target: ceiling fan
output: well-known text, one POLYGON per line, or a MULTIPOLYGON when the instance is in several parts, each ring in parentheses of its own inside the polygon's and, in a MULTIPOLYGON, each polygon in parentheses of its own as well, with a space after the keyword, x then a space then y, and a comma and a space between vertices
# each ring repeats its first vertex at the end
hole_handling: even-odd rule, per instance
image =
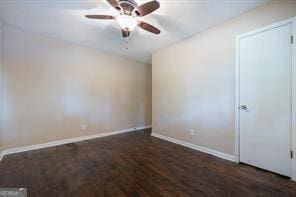
POLYGON ((142 17, 151 13, 159 8, 160 6, 159 2, 155 0, 145 3, 139 6, 138 5, 134 0, 107 0, 108 3, 117 10, 119 11, 119 15, 117 16, 105 15, 86 15, 85 17, 92 19, 93 19, 116 20, 121 28, 122 30, 122 36, 126 38, 130 36, 130 32, 137 26, 149 32, 156 34, 160 34, 161 31, 157 28, 143 21, 137 19, 140 17, 142 17))

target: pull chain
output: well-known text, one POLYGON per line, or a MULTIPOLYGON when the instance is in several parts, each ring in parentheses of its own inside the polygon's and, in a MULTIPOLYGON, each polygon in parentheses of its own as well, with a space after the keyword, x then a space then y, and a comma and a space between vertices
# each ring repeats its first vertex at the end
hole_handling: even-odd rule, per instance
POLYGON ((130 49, 128 47, 129 37, 127 37, 126 40, 126 50, 130 49))

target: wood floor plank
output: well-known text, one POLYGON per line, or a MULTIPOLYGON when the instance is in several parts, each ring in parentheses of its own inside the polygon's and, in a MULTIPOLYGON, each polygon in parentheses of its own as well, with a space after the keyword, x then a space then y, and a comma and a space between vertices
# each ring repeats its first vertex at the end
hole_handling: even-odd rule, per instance
POLYGON ((0 165, 0 187, 27 187, 29 196, 37 197, 74 196, 292 196, 296 197, 296 184, 288 179, 279 175, 249 166, 228 161, 197 151, 155 138, 150 136, 151 132, 149 129, 130 133, 85 141, 64 145, 5 156, 0 165))

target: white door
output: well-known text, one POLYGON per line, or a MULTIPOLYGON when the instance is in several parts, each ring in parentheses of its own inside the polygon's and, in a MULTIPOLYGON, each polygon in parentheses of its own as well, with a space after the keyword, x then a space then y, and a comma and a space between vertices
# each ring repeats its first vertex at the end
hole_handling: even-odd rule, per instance
POLYGON ((240 162, 246 163, 252 165, 287 176, 291 177, 291 160, 290 156, 291 144, 291 107, 292 85, 291 81, 292 65, 292 46, 291 42, 292 28, 292 24, 287 24, 260 32, 244 37, 239 40, 239 76, 240 80, 239 93, 239 101, 240 105, 239 118, 240 142, 240 162))

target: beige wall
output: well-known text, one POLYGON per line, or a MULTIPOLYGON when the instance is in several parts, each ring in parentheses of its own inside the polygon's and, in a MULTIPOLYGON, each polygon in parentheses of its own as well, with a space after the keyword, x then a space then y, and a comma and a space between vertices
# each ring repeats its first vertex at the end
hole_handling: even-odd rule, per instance
POLYGON ((81 136, 147 125, 151 125, 151 65, 146 65, 142 63, 106 54, 87 48, 48 38, 35 34, 24 32, 11 27, 5 26, 4 68, 4 148, 10 148, 30 145, 81 136), (81 124, 86 124, 86 130, 81 130, 81 124))
POLYGON ((232 20, 212 28, 193 37, 153 53, 152 70, 152 93, 153 97, 152 101, 153 131, 167 136, 172 137, 229 154, 234 155, 235 144, 234 119, 235 51, 235 37, 240 34, 283 20, 296 15, 296 1, 273 1, 263 6, 237 17, 232 20), (189 129, 196 129, 196 135, 190 135, 189 129))
POLYGON ((3 110, 2 109, 2 103, 3 96, 2 98, 3 88, 2 84, 3 78, 3 58, 4 38, 3 40, 4 34, 4 27, 2 22, 0 18, 0 153, 3 147, 3 136, 2 114, 3 110))

